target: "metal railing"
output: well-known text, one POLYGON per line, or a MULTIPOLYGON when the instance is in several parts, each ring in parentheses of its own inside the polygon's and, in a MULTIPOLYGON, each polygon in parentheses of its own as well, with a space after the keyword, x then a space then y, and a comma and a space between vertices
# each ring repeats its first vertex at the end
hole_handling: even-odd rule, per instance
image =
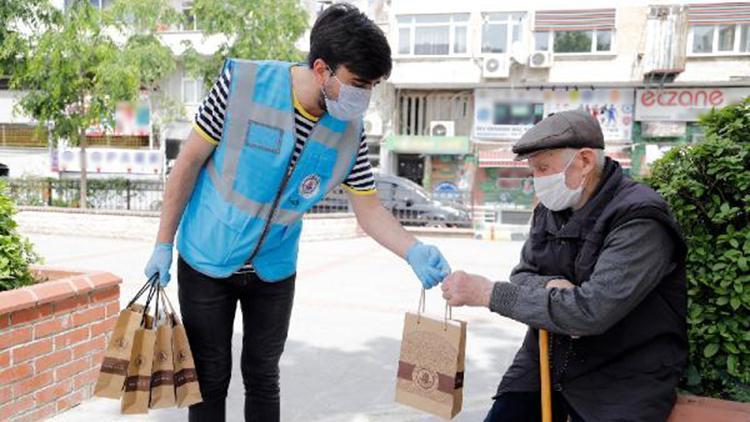
MULTIPOLYGON (((468 228, 477 227, 487 224, 528 224, 531 214, 530 210, 499 209, 494 207, 472 205, 470 192, 437 193, 431 197, 438 202, 409 200, 401 198, 385 198, 385 192, 379 192, 381 202, 403 225, 442 228, 468 228)), ((88 208, 102 210, 161 211, 164 184, 160 181, 119 179, 93 179, 88 181, 88 208)), ((80 181, 75 179, 66 180, 52 179, 8 179, 9 193, 20 206, 79 207, 80 181)), ((353 212, 347 193, 338 186, 308 212, 315 214, 344 213, 353 212)))
MULTIPOLYGON (((163 185, 162 181, 143 181, 123 179, 88 180, 87 199, 87 206, 94 209, 113 210, 159 211, 161 207, 163 185)), ((80 180, 42 179, 10 179, 8 182, 10 194, 18 205, 25 206, 79 207, 80 199, 80 180)))

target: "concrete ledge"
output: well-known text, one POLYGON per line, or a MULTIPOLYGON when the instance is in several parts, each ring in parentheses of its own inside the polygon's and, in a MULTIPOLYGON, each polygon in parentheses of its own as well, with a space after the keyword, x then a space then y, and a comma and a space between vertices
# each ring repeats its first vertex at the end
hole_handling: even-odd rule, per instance
MULTIPOLYGON (((159 223, 159 213, 143 212, 100 210, 85 210, 65 208, 37 207, 19 207, 19 211, 15 218, 21 233, 27 233, 57 235, 72 235, 137 240, 153 242, 157 234, 159 223)), ((310 214, 305 216, 303 224, 302 241, 310 241, 354 238, 362 235, 353 213, 332 213, 330 214, 310 214)))

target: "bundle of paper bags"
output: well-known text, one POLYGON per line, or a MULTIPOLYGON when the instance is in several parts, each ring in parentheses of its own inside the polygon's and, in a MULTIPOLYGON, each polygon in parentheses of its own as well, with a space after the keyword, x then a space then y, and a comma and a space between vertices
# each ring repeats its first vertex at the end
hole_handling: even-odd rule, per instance
POLYGON ((168 297, 156 279, 152 278, 141 289, 119 315, 104 357, 94 392, 96 396, 121 400, 121 414, 145 414, 150 409, 174 407, 185 407, 202 402, 195 366, 184 326, 176 314, 168 297), (145 298, 145 304, 137 303, 140 298, 145 298))

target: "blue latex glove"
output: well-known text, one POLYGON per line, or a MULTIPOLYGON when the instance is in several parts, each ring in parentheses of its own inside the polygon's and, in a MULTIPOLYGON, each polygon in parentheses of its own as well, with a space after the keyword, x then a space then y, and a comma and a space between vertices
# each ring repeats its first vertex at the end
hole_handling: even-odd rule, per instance
POLYGON ((147 264, 144 271, 146 277, 150 279, 154 275, 158 273, 161 287, 166 287, 170 280, 170 271, 173 255, 173 243, 157 243, 147 264))
POLYGON ((425 245, 418 241, 407 250, 406 259, 419 279, 425 289, 429 289, 437 285, 447 276, 451 273, 450 266, 437 247, 430 245, 425 245))

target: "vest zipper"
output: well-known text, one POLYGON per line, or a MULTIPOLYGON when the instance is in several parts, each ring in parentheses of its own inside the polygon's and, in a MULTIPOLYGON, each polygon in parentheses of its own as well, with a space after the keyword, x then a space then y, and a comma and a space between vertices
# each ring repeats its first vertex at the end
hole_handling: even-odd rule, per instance
MULTIPOLYGON (((280 199, 297 165, 301 160, 308 143, 309 137, 306 139, 297 161, 292 166, 292 162, 294 155, 294 150, 292 150, 292 156, 290 157, 287 171, 273 202, 272 207, 265 225, 257 244, 255 248, 246 262, 252 264, 253 259, 257 256, 266 238, 277 209, 278 209, 280 199)), ((296 141, 296 132, 295 134, 295 143, 296 141)))

